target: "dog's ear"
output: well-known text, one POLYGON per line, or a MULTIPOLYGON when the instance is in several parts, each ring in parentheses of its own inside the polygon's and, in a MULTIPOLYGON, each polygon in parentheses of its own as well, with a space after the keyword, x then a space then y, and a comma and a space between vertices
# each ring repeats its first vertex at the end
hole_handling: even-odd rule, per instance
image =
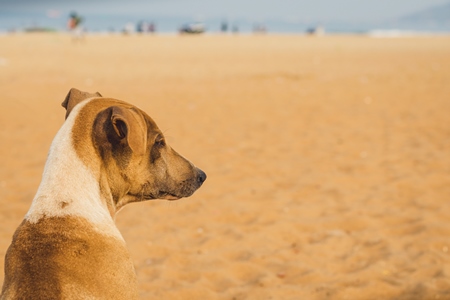
POLYGON ((75 88, 72 88, 68 93, 65 99, 62 103, 61 105, 66 109, 66 114, 65 116, 66 120, 72 110, 77 104, 86 99, 94 97, 102 97, 102 96, 99 92, 94 93, 84 92, 79 90, 75 88))
POLYGON ((147 132, 146 125, 144 121, 139 114, 131 109, 117 106, 112 107, 111 122, 116 135, 121 140, 125 139, 132 151, 138 155, 142 155, 145 154, 147 141, 147 132))

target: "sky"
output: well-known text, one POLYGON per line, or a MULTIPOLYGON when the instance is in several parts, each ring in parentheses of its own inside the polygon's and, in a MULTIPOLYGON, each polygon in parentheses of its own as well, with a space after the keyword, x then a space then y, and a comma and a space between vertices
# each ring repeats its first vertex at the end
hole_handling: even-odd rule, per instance
POLYGON ((449 0, 220 0, 86 0, 68 1, 60 0, 0 0, 0 26, 2 17, 5 21, 9 16, 17 15, 32 16, 41 16, 51 19, 67 18, 69 12, 74 10, 88 17, 103 15, 116 16, 125 15, 130 16, 169 17, 177 18, 206 19, 211 18, 244 19, 252 21, 275 19, 292 22, 327 22, 334 21, 357 22, 380 22, 392 20, 427 8, 449 2, 449 0))
POLYGON ((74 1, 48 0, 0 0, 0 10, 20 12, 41 12, 56 11, 65 12, 69 10, 77 10, 86 13, 99 13, 118 14, 125 13, 129 14, 147 12, 152 14, 170 16, 203 15, 207 17, 272 18, 292 18, 322 20, 345 20, 352 21, 389 19, 412 13, 428 7, 449 2, 444 0, 313 0, 213 0, 78 0, 74 1))

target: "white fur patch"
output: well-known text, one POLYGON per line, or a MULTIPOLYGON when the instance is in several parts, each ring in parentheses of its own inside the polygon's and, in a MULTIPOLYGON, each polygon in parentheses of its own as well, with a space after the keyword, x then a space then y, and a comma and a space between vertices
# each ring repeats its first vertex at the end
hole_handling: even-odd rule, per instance
POLYGON ((97 180, 93 174, 78 157, 72 145, 72 130, 77 116, 80 110, 91 98, 76 105, 56 135, 51 145, 45 166, 40 185, 25 219, 32 223, 38 222, 41 218, 48 217, 56 217, 73 216, 85 218, 93 224, 93 226, 103 233, 119 237, 123 239, 120 233, 116 227, 107 207, 101 200, 98 178, 97 180))

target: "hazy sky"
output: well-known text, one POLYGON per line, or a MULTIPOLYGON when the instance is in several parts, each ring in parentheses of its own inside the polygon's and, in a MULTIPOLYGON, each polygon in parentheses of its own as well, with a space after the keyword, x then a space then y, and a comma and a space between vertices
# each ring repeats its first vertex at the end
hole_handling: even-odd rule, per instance
POLYGON ((59 13, 65 18, 68 11, 75 10, 83 14, 140 14, 144 13, 154 16, 184 16, 209 18, 213 17, 259 19, 268 18, 280 18, 295 21, 328 21, 332 20, 345 21, 376 21, 387 20, 409 14, 433 6, 449 2, 449 0, 220 0, 91 0, 66 1, 62 0, 0 0, 0 13, 4 15, 10 13, 39 13, 46 14, 51 17, 57 17, 59 13))

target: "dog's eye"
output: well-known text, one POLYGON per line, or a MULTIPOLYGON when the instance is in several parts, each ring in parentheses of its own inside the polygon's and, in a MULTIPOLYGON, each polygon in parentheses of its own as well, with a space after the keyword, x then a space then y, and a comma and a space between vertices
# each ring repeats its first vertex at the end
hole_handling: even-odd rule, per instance
POLYGON ((157 147, 163 147, 165 146, 165 142, 164 139, 160 139, 156 140, 154 145, 157 147))

